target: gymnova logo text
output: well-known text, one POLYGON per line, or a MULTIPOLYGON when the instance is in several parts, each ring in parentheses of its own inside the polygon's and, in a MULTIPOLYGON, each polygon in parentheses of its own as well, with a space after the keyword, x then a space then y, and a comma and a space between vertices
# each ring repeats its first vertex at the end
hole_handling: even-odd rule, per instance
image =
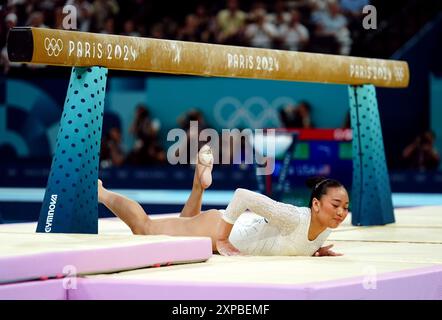
POLYGON ((51 200, 49 206, 48 214, 47 215, 45 231, 46 233, 50 233, 52 229, 53 219, 55 212, 56 204, 58 196, 56 195, 51 195, 51 200))

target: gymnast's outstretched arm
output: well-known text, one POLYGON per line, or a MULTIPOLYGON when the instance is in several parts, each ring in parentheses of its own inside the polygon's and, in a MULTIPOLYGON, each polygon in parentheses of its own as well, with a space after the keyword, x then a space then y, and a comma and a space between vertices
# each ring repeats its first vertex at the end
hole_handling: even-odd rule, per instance
POLYGON ((238 188, 235 192, 231 201, 225 211, 223 218, 227 223, 234 224, 238 217, 247 210, 249 210, 265 218, 273 225, 277 226, 283 233, 294 228, 299 222, 299 217, 296 213, 295 207, 291 205, 276 201, 264 195, 245 189, 238 188))

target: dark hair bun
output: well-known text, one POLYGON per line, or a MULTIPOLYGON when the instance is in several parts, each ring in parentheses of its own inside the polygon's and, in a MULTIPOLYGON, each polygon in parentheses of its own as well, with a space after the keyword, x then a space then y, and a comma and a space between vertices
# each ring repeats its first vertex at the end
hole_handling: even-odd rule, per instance
POLYGON ((312 189, 319 183, 327 178, 320 176, 322 177, 311 177, 306 180, 305 183, 308 188, 312 189))

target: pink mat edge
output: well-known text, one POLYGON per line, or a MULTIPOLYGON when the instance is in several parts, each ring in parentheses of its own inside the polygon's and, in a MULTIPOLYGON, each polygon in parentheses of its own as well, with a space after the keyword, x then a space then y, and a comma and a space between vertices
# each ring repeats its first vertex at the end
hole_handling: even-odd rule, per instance
POLYGON ((229 283, 192 283, 188 282, 170 283, 166 281, 147 281, 108 279, 97 279, 75 278, 77 289, 63 290, 63 282, 67 279, 43 281, 37 281, 0 285, 0 298, 6 300, 35 299, 66 300, 110 300, 133 299, 168 300, 205 300, 228 299, 274 300, 301 299, 410 299, 442 299, 442 265, 434 266, 381 274, 377 282, 377 288, 373 290, 365 290, 361 285, 361 277, 350 278, 339 280, 292 285, 276 285, 229 283))
POLYGON ((109 279, 80 279, 78 289, 69 291, 68 295, 70 300, 121 300, 130 299, 153 300, 214 300, 218 299, 241 300, 283 300, 306 299, 320 300, 325 299, 344 299, 348 300, 371 299, 392 299, 396 300, 419 299, 442 299, 442 266, 438 265, 396 272, 380 274, 377 280, 375 289, 364 289, 363 284, 364 278, 356 277, 339 280, 292 285, 264 284, 226 283, 209 282, 205 283, 193 283, 185 281, 175 283, 164 281, 148 281, 109 279))
POLYGON ((75 270, 76 274, 97 273, 106 273, 147 267, 159 264, 195 262, 208 260, 212 255, 212 246, 210 238, 201 238, 195 239, 140 244, 121 247, 94 249, 88 249, 71 252, 66 251, 62 252, 46 253, 23 256, 4 258, 0 258, 0 285, 21 281, 34 280, 43 277, 55 277, 63 274, 63 269, 67 266, 74 266, 70 270, 75 270), (35 267, 37 263, 39 267, 37 271, 35 267))
POLYGON ((65 280, 61 279, 57 279, 55 280, 26 282, 0 285, 0 300, 67 300, 68 292, 65 288, 65 280))

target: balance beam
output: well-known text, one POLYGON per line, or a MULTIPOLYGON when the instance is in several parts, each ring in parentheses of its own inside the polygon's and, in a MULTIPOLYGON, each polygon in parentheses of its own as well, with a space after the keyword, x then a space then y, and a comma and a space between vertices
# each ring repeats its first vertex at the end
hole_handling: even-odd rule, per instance
POLYGON ((277 50, 166 40, 50 29, 25 27, 27 28, 14 28, 10 31, 8 41, 8 53, 10 61, 60 66, 81 67, 101 66, 110 69, 202 76, 266 79, 355 85, 370 84, 381 87, 402 88, 407 87, 409 82, 409 70, 407 62, 397 61, 277 50))

